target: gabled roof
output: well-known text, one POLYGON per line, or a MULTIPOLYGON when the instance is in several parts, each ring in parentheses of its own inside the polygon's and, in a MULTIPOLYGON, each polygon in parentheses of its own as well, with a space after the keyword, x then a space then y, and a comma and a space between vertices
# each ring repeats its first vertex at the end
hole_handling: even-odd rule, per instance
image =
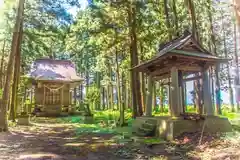
POLYGON ((28 77, 34 79, 34 80, 51 81, 55 81, 72 82, 80 81, 84 80, 77 75, 75 66, 71 61, 67 60, 56 60, 45 58, 41 59, 38 59, 32 64, 30 74, 29 72, 28 77))
POLYGON ((160 59, 169 55, 180 56, 186 56, 190 58, 200 58, 205 60, 218 61, 224 61, 224 59, 222 59, 212 54, 201 46, 198 42, 193 36, 192 33, 187 30, 186 30, 182 36, 178 37, 175 39, 164 44, 160 44, 159 46, 158 53, 150 60, 136 66, 133 69, 141 68, 149 66, 153 64, 154 63, 158 63, 158 62, 160 59))
POLYGON ((181 36, 176 38, 171 41, 168 42, 164 44, 160 44, 159 47, 158 52, 155 57, 158 57, 163 55, 175 49, 181 49, 185 46, 190 44, 191 42, 193 46, 194 46, 196 51, 201 52, 203 53, 201 54, 214 55, 202 47, 194 37, 191 32, 190 32, 187 30, 185 30, 184 34, 181 36))

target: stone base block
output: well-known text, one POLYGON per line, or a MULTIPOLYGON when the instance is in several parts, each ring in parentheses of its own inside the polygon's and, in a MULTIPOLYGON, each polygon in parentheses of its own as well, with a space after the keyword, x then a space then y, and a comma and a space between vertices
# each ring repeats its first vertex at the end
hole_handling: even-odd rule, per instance
POLYGON ((202 130, 204 126, 204 132, 209 133, 227 132, 231 132, 232 131, 232 127, 230 123, 227 118, 223 118, 215 116, 211 116, 213 117, 206 117, 205 120, 200 120, 196 121, 192 120, 186 120, 180 119, 174 120, 170 119, 166 121, 161 121, 161 123, 159 123, 157 131, 158 136, 163 137, 164 137, 168 140, 173 140, 174 138, 175 137, 180 135, 185 132, 191 132, 202 131, 202 130))
POLYGON ((155 136, 163 138, 169 140, 173 140, 174 138, 175 137, 180 135, 185 132, 191 132, 202 131, 204 125, 204 132, 212 133, 225 132, 230 132, 232 131, 232 127, 228 119, 216 116, 209 116, 205 117, 205 120, 185 120, 181 118, 176 119, 172 119, 170 116, 166 117, 137 117, 137 118, 133 123, 132 128, 133 132, 137 132, 138 130, 146 120, 153 120, 153 119, 157 121, 156 125, 155 136))
POLYGON ((17 124, 20 125, 30 125, 30 116, 22 116, 18 117, 18 119, 17 124))

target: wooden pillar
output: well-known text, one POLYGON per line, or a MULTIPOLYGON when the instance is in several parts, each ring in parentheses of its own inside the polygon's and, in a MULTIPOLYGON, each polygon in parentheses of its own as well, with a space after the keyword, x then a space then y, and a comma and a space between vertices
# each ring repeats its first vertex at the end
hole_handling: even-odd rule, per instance
MULTIPOLYGON (((170 83, 168 85, 168 112, 171 116, 171 101, 170 103, 171 99, 171 83, 170 83)), ((169 78, 169 83, 170 81, 170 80, 169 78)))
POLYGON ((43 84, 44 91, 43 96, 43 108, 45 108, 45 100, 46 102, 45 95, 46 94, 45 91, 46 93, 45 87, 43 84))
POLYGON ((62 87, 60 93, 61 91, 61 111, 62 111, 64 106, 63 101, 64 96, 63 95, 63 91, 65 86, 62 87))
POLYGON ((203 94, 204 94, 203 96, 204 108, 206 115, 214 115, 214 109, 212 103, 211 90, 209 78, 209 71, 207 70, 206 69, 203 73, 203 94))
POLYGON ((152 116, 152 95, 153 89, 152 91, 153 88, 152 77, 150 74, 148 77, 148 82, 147 95, 147 99, 146 112, 146 116, 152 116))
POLYGON ((184 84, 183 80, 183 76, 182 71, 178 71, 178 79, 179 93, 179 105, 180 113, 184 113, 184 87, 183 82, 184 84))
POLYGON ((181 102, 179 83, 179 79, 178 70, 176 67, 172 67, 171 70, 171 85, 170 100, 171 116, 174 117, 179 117, 181 112, 180 108, 181 104, 180 102, 181 102))

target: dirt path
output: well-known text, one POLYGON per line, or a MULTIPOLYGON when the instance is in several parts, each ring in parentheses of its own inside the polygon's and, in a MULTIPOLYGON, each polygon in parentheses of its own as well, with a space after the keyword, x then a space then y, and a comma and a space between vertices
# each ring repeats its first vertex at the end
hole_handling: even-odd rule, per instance
MULTIPOLYGON (((164 160, 169 159, 169 160, 192 159, 213 159, 217 160, 225 159, 234 160, 240 159, 240 145, 238 144, 234 146, 227 141, 217 140, 213 146, 212 140, 206 139, 204 143, 208 141, 210 142, 202 148, 196 148, 196 144, 187 142, 184 136, 183 141, 179 140, 180 144, 176 145, 165 143, 154 145, 138 144, 138 142, 133 142, 119 143, 113 140, 116 135, 111 134, 95 133, 82 133, 80 134, 76 132, 77 128, 76 124, 66 124, 57 122, 53 121, 42 122, 35 123, 30 126, 21 126, 11 127, 9 133, 0 133, 0 160, 123 160, 127 159, 134 160, 164 160)), ((196 133, 194 136, 190 135, 190 137, 196 137, 196 133)))
POLYGON ((3 160, 81 160, 90 159, 95 160, 95 154, 98 154, 98 159, 102 159, 100 153, 106 153, 116 146, 107 143, 113 135, 107 134, 82 134, 81 136, 77 136, 75 132, 75 127, 71 124, 46 124, 35 124, 31 126, 12 127, 8 133, 0 133, 0 159, 3 160))

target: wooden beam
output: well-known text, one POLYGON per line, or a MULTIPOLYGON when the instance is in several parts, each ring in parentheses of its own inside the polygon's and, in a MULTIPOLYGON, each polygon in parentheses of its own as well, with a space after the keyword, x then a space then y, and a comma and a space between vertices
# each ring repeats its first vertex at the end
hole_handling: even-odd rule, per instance
POLYGON ((201 79, 203 77, 201 76, 194 76, 196 77, 187 78, 183 79, 183 82, 191 81, 201 79))
POLYGON ((186 71, 200 72, 202 71, 202 67, 198 66, 182 66, 178 67, 179 70, 186 71))
POLYGON ((161 86, 168 85, 172 84, 170 83, 172 82, 167 81, 165 82, 160 83, 161 86))
POLYGON ((165 74, 153 77, 153 80, 160 80, 165 79, 170 77, 170 74, 168 73, 165 74))
MULTIPOLYGON (((174 62, 178 64, 175 65, 170 63, 170 64, 163 67, 156 67, 153 72, 150 72, 146 73, 154 77, 155 76, 162 75, 160 74, 170 73, 171 68, 174 66, 178 68, 180 70, 179 68, 187 66, 189 66, 189 62, 184 61, 182 62, 174 62)), ((191 62, 190 64, 192 64, 191 62)))

